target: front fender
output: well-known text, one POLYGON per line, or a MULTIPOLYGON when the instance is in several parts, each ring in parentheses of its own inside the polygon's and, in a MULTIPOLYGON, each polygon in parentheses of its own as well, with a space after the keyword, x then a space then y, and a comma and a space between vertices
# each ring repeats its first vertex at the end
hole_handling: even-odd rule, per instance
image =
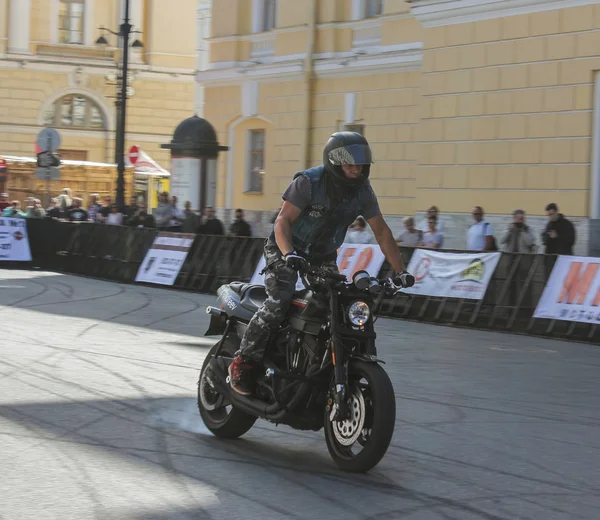
POLYGON ((364 362, 373 363, 381 363, 385 364, 385 362, 374 355, 363 353, 358 353, 354 354, 351 354, 350 358, 355 360, 359 360, 364 362))

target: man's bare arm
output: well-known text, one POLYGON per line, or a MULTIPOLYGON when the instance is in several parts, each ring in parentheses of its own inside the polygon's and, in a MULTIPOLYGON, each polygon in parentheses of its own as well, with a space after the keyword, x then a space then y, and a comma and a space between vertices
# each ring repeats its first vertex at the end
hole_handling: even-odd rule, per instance
POLYGON ((381 215, 378 215, 368 220, 369 224, 380 247, 386 258, 396 273, 401 273, 406 271, 405 265, 398 246, 389 227, 381 215))
POLYGON ((294 251, 292 240, 292 228, 294 223, 300 215, 302 210, 285 200, 275 222, 274 228, 276 243, 277 245, 284 256, 294 251))

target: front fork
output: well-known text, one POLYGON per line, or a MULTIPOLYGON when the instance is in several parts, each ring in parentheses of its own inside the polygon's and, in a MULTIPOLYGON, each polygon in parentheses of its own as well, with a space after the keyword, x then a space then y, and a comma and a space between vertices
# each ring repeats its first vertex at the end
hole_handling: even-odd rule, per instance
POLYGON ((338 329, 338 317, 339 313, 338 304, 338 294, 333 287, 330 291, 331 333, 331 348, 332 360, 334 367, 334 394, 335 414, 333 419, 337 421, 349 418, 349 410, 346 400, 347 376, 347 366, 345 362, 345 358, 343 346, 339 340, 338 329))

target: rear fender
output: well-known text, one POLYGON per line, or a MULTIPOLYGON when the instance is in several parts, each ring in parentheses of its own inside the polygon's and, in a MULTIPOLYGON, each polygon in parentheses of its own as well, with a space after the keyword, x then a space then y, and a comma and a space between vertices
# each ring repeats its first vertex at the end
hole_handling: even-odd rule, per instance
POLYGON ((227 319, 227 315, 218 316, 212 314, 210 322, 209 327, 205 333, 205 336, 222 336, 226 329, 227 319))

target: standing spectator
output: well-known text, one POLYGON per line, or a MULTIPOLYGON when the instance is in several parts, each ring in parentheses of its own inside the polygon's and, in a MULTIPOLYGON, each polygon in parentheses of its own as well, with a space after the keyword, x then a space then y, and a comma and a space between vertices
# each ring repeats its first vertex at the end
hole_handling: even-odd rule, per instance
POLYGON ((423 232, 427 232, 429 229, 429 225, 428 223, 430 218, 436 218, 436 228, 439 233, 444 233, 444 222, 440 219, 439 215, 439 211, 438 207, 434 205, 427 210, 427 214, 426 218, 421 221, 417 228, 423 232))
POLYGON ((215 211, 213 207, 207 206, 204 213, 204 218, 198 230, 198 234, 213 235, 223 236, 225 234, 223 225, 221 221, 215 216, 215 211))
POLYGON ((173 209, 172 205, 169 200, 168 192, 164 192, 160 194, 158 206, 154 211, 154 216, 157 228, 161 229, 164 231, 169 228, 173 213, 173 209))
POLYGON ((104 204, 98 211, 96 217, 96 222, 105 223, 108 217, 111 212, 112 201, 112 197, 108 195, 104 197, 104 204))
POLYGON ((111 205, 111 214, 110 212, 107 218, 107 224, 112 225, 122 225, 123 219, 123 215, 119 210, 118 206, 116 204, 112 204, 114 205, 111 205))
POLYGON ((50 200, 50 202, 49 206, 46 210, 46 218, 55 219, 59 219, 63 218, 63 215, 59 206, 58 205, 58 199, 54 198, 50 200))
POLYGON ((182 209, 177 207, 178 201, 177 196, 171 196, 172 213, 172 217, 170 223, 171 231, 176 232, 181 232, 182 224, 185 219, 185 211, 182 209))
POLYGON ((191 210, 191 201, 186 201, 184 207, 184 219, 181 226, 181 231, 184 233, 195 233, 198 227, 199 220, 199 216, 195 212, 191 210))
POLYGON ((0 196, 0 212, 3 212, 6 208, 10 206, 11 204, 8 199, 9 195, 6 193, 1 193, 0 196))
POLYGON ((4 217, 17 218, 25 218, 26 214, 21 211, 21 205, 20 201, 12 201, 11 205, 5 208, 3 215, 4 217))
POLYGON ((88 212, 89 220, 96 223, 98 213, 102 207, 99 201, 99 194, 93 194, 90 196, 91 202, 88 208, 88 212))
POLYGON ((344 242, 347 243, 364 244, 368 244, 373 243, 373 238, 367 230, 366 228, 367 224, 363 217, 359 216, 349 227, 344 242))
POLYGON ((514 253, 531 253, 535 252, 535 239, 531 229, 525 222, 525 214, 524 210, 518 209, 512 213, 513 220, 501 241, 504 246, 504 251, 514 253))
POLYGON ((125 222, 136 215, 138 208, 138 199, 136 194, 131 196, 129 205, 125 205, 123 212, 123 222, 125 222))
POLYGON ((252 233, 251 228, 249 224, 244 218, 244 213, 242 209, 237 209, 235 213, 235 220, 232 224, 229 231, 230 236, 245 237, 251 237, 252 233))
POLYGON ((143 228, 155 228, 156 226, 154 217, 152 215, 148 215, 146 208, 146 205, 142 203, 143 204, 139 204, 139 210, 134 217, 130 218, 126 224, 132 227, 143 228))
POLYGON ((472 210, 472 215, 475 222, 469 229, 467 233, 467 250, 474 251, 496 251, 497 248, 492 227, 484 218, 484 211, 482 207, 477 206, 472 210))
POLYGON ((33 199, 33 203, 32 206, 28 207, 27 218, 34 218, 41 219, 45 218, 46 214, 45 210, 43 208, 39 199, 33 199))
POLYGON ((72 206, 71 190, 68 188, 63 188, 60 195, 57 198, 57 203, 63 215, 66 215, 72 206))
POLYGON ((423 245, 425 248, 436 249, 442 248, 444 241, 444 237, 442 233, 437 230, 437 218, 433 216, 428 219, 428 230, 423 236, 423 245))
POLYGON ((82 222, 88 220, 88 214, 86 210, 82 206, 82 199, 78 197, 72 198, 72 207, 67 211, 68 216, 68 220, 72 222, 82 222))
POLYGON ((548 223, 542 235, 542 240, 546 248, 546 254, 572 255, 574 246, 576 239, 576 233, 574 227, 570 221, 564 217, 563 213, 559 213, 558 206, 554 203, 550 203, 545 208, 549 219, 548 223))
POLYGON ((416 247, 423 242, 423 232, 415 228, 415 221, 413 217, 406 217, 404 220, 404 224, 405 230, 400 233, 396 238, 396 241, 399 246, 408 247, 416 247))

